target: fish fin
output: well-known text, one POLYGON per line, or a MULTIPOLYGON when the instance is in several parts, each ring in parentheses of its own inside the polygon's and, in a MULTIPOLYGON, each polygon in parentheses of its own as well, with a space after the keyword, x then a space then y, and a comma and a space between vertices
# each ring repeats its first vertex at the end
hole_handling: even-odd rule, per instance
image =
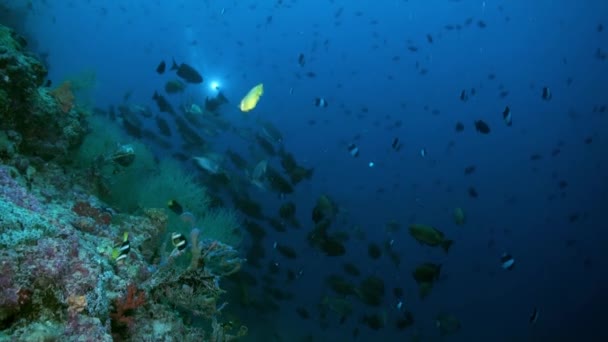
POLYGON ((444 240, 441 244, 441 246, 446 253, 448 253, 449 249, 453 243, 453 240, 444 240))
POLYGON ((175 70, 179 69, 179 67, 174 58, 172 60, 172 66, 170 70, 175 70))

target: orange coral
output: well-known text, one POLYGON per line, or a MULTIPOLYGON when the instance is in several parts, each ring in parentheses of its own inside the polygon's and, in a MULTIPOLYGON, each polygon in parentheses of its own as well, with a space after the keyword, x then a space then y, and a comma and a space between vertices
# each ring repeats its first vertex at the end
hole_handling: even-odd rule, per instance
POLYGON ((70 81, 65 81, 59 86, 50 92, 50 93, 56 100, 64 113, 68 112, 73 108, 74 104, 75 97, 72 91, 72 85, 70 81))

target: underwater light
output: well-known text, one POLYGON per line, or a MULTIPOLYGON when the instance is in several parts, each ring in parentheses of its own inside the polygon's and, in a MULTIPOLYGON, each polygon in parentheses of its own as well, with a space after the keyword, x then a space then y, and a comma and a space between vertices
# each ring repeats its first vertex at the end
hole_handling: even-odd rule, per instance
POLYGON ((220 85, 218 81, 214 81, 210 82, 210 89, 215 91, 219 90, 220 86, 220 85))

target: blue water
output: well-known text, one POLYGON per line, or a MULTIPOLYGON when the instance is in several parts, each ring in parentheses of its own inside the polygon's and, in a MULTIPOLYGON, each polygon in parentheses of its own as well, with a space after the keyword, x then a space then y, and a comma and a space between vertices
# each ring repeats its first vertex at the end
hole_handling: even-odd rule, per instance
MULTIPOLYGON (((188 87, 185 95, 170 98, 175 107, 188 96, 200 100, 213 93, 209 86, 214 80, 231 101, 221 112, 236 125, 253 124, 258 117, 276 124, 285 136, 284 145, 302 165, 316 169, 312 180, 303 182, 287 198, 296 202, 303 229, 280 234, 268 229, 266 262, 277 260, 283 267, 304 270, 299 280, 285 285, 282 277, 275 285, 295 294, 295 299, 280 303, 280 311, 260 316, 248 309, 232 308, 249 328, 251 340, 296 341, 309 334, 317 341, 385 340, 398 341, 417 336, 421 341, 599 341, 607 339, 606 320, 608 258, 603 250, 608 240, 604 215, 608 208, 608 114, 593 109, 608 105, 608 61, 595 56, 598 49, 608 53, 608 3, 604 1, 468 1, 250 1, 90 1, 34 2, 25 23, 39 53, 48 53, 49 78, 56 83, 83 70, 94 70, 97 82, 90 95, 95 106, 102 108, 121 103, 124 92, 133 91, 129 102, 156 107, 150 96, 172 77, 154 72, 160 60, 186 62, 201 71, 206 82, 188 87), (353 298, 354 312, 342 326, 337 315, 328 314, 328 328, 321 329, 315 303, 331 291, 324 284, 325 275, 341 272, 341 264, 346 260, 357 263, 364 275, 374 274, 385 280, 386 291, 381 308, 368 308, 353 298), (327 192, 341 208, 339 229, 349 231, 356 225, 366 232, 366 241, 349 240, 345 257, 329 258, 308 246, 306 236, 315 199, 327 192), (408 235, 406 225, 415 222, 433 225, 456 241, 449 253, 421 245, 408 235), (428 298, 420 300, 410 271, 425 260, 443 264, 442 274, 428 298), (415 315, 415 324, 401 332, 391 322, 397 314, 391 288, 399 286, 405 290, 404 306, 415 315), (385 254, 376 262, 367 257, 367 242, 381 243, 391 238, 403 262, 396 268, 385 254), (235 107, 241 97, 257 83, 264 83, 265 93, 257 108, 245 116, 235 107), (442 311, 458 316, 463 328, 452 336, 440 337, 434 319, 442 311), (364 314, 381 313, 389 318, 384 328, 374 331, 359 321, 364 314), (295 247, 299 256, 295 261, 282 259, 271 247, 275 240, 295 247), (517 266, 510 272, 500 268, 500 257, 504 251, 514 256, 517 266), (463 207, 468 222, 460 228, 452 221, 452 209, 463 207), (473 122, 482 119, 492 128, 488 136, 475 132, 473 122), (392 219, 403 225, 399 233, 388 234, 383 227, 392 219), (513 114, 513 127, 505 126, 501 113, 508 104, 513 114), (294 312, 297 306, 305 306, 313 317, 302 321, 294 312), (311 104, 316 96, 325 98, 330 106, 320 109, 311 104), (346 148, 355 141, 361 156, 352 159, 346 148), (477 91, 465 103, 459 99, 462 89, 477 91), (541 98, 542 87, 548 87, 553 95, 549 102, 541 98), (391 149, 391 143, 397 136, 404 146, 398 152, 391 149), (535 325, 528 322, 535 306, 540 314, 535 325), (472 199, 466 192, 474 185, 480 196, 472 199), (296 63, 300 52, 307 58, 304 68, 296 63), (469 164, 477 167, 471 176, 462 172, 469 164), (465 124, 463 133, 455 133, 456 121, 465 124), (356 326, 361 331, 357 339, 351 333, 356 326), (542 155, 542 160, 529 160, 532 154, 542 155), (569 222, 572 214, 579 214, 579 220, 569 222), (313 78, 303 75, 310 71, 317 75, 313 78), (569 184, 560 190, 561 179, 569 184)), ((273 195, 259 194, 267 213, 275 213, 280 202, 273 195)), ((248 145, 232 135, 228 143, 246 152, 248 145)))

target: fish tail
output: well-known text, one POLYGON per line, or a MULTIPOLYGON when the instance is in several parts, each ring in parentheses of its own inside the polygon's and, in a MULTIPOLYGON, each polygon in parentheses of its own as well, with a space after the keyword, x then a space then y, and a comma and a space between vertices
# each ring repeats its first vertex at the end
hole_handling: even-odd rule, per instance
POLYGON ((174 58, 172 60, 172 66, 170 70, 175 70, 179 69, 179 67, 176 62, 174 58))
POLYGON ((453 240, 444 240, 441 244, 441 246, 447 254, 450 248, 453 243, 453 240))

